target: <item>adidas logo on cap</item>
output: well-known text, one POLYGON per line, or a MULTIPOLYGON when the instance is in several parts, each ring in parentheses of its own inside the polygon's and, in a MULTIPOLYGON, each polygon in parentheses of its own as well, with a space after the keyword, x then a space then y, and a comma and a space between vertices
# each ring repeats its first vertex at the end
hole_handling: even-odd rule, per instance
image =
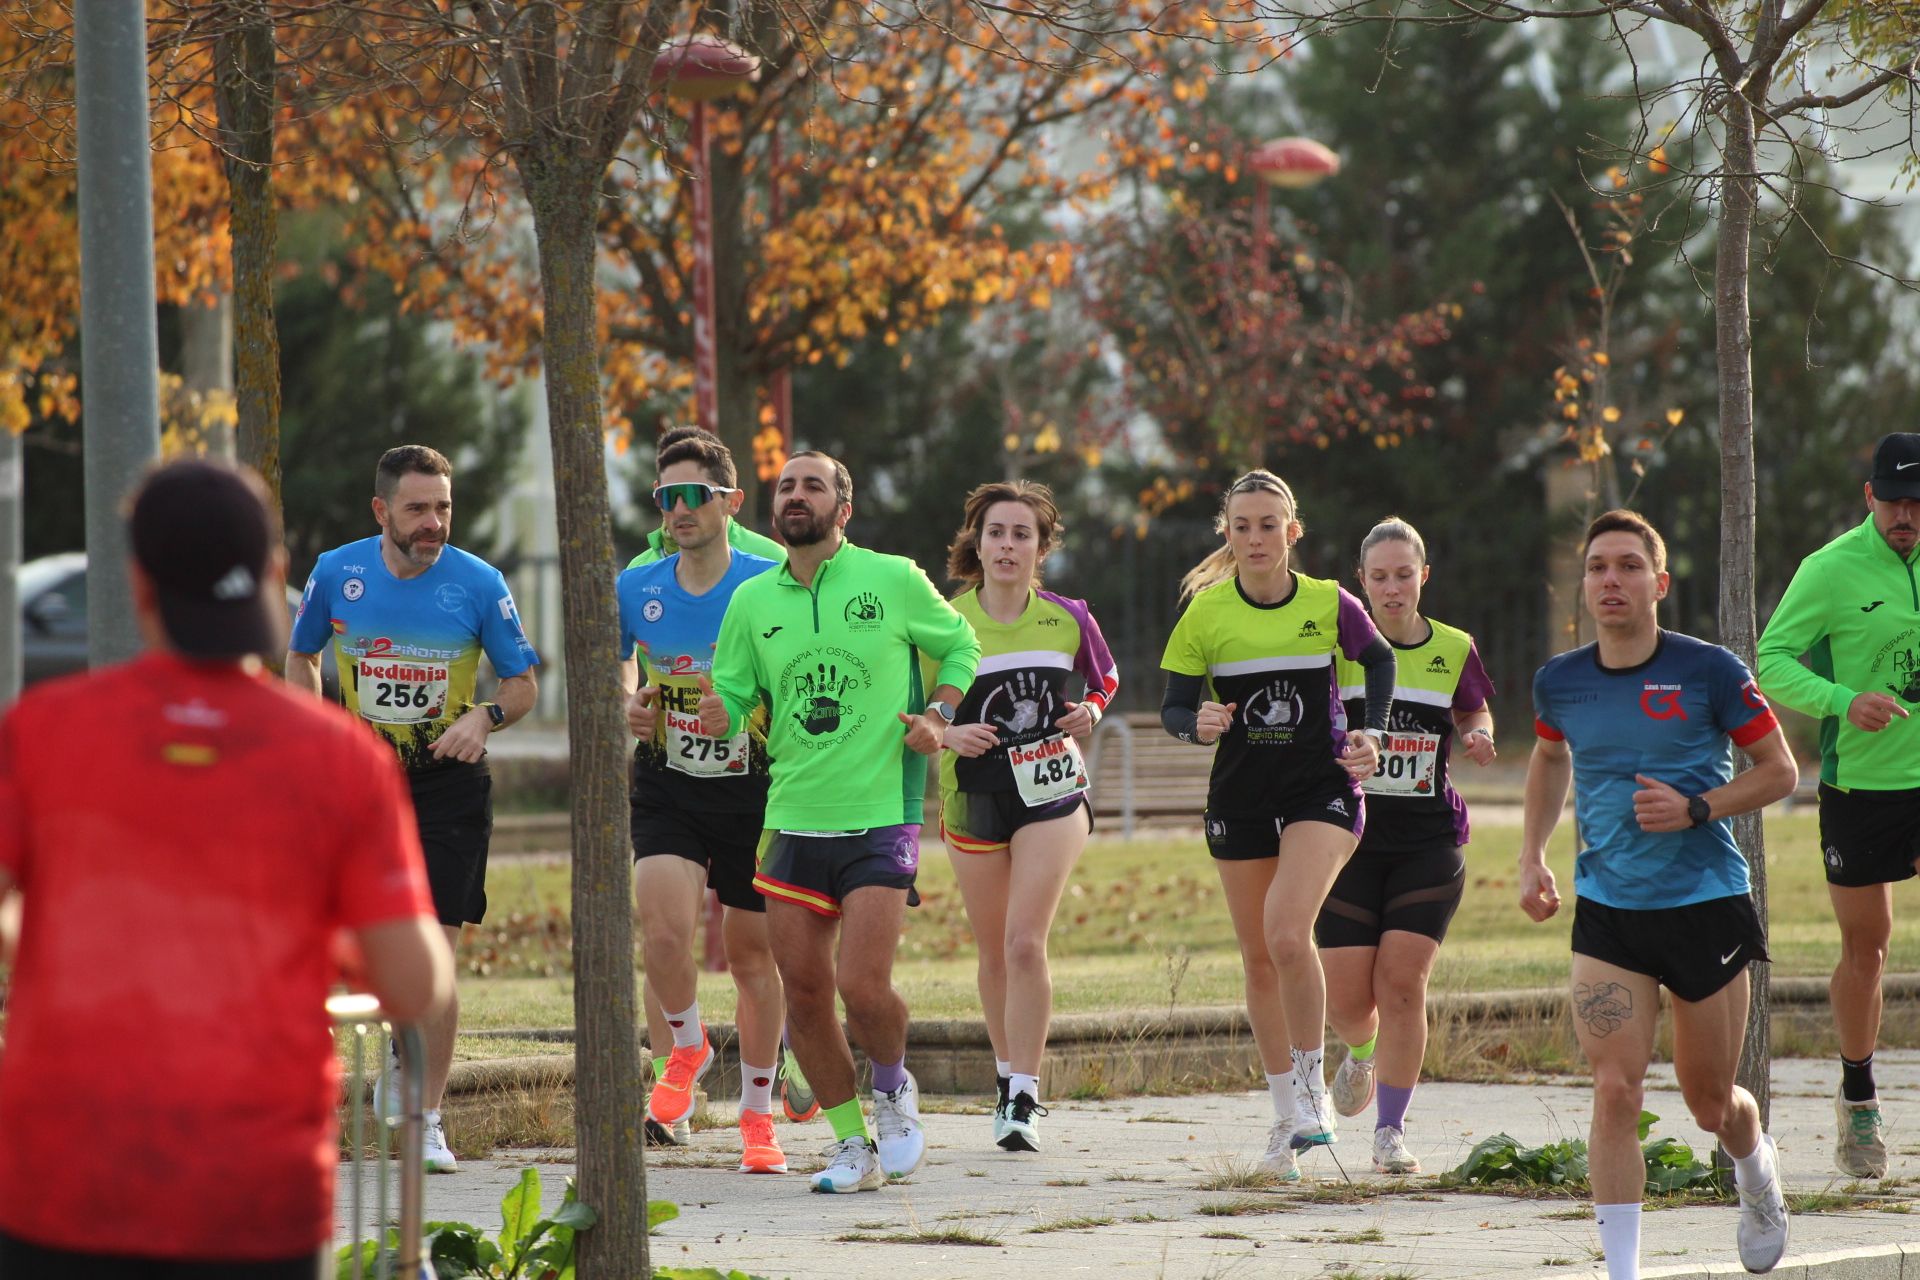
POLYGON ((247 599, 256 594, 257 584, 254 575, 243 565, 236 565, 212 585, 212 594, 217 599, 228 602, 247 599))

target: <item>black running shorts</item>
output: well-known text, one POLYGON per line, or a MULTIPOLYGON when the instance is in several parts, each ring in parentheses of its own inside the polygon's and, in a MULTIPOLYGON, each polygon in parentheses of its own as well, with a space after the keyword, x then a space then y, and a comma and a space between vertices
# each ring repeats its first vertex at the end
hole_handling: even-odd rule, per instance
POLYGON ((1365 814, 1363 802, 1357 794, 1345 790, 1324 794, 1280 807, 1271 814, 1257 817, 1227 816, 1208 811, 1204 817, 1204 829, 1210 853, 1216 860, 1251 860, 1278 856, 1280 834, 1288 824, 1298 822, 1318 822, 1340 827, 1353 833, 1357 840, 1363 834, 1365 814))
POLYGON ((794 903, 824 916, 838 918, 844 899, 856 888, 877 886, 907 890, 909 906, 918 903, 913 888, 917 872, 920 826, 916 823, 879 827, 852 833, 802 833, 767 829, 759 845, 759 870, 753 886, 768 898, 794 903))
POLYGON ((1864 887, 1901 881, 1915 876, 1915 861, 1920 858, 1920 788, 1897 790, 1843 790, 1822 782, 1818 788, 1820 840, 1828 884, 1846 887, 1864 887))
POLYGON ((1377 947, 1383 932, 1403 931, 1442 941, 1463 894, 1465 862, 1461 849, 1449 841, 1418 852, 1356 852, 1341 870, 1315 922, 1315 939, 1320 948, 1377 947))
POLYGON ((1571 951, 1632 972, 1653 977, 1677 999, 1695 1003, 1714 995, 1743 972, 1751 961, 1769 959, 1764 931, 1750 895, 1740 894, 1669 908, 1637 910, 1611 907, 1582 898, 1576 900, 1571 951))
POLYGON ((682 806, 661 804, 636 796, 630 802, 630 830, 635 860, 658 856, 677 856, 706 868, 708 886, 714 890, 723 905, 737 909, 764 912, 765 900, 752 884, 756 869, 756 853, 762 830, 762 815, 691 810, 682 806))
POLYGON ((487 903, 485 885, 492 821, 490 770, 484 760, 476 763, 457 763, 409 773, 408 777, 436 916, 442 925, 457 927, 465 923, 479 923, 484 917, 487 903))

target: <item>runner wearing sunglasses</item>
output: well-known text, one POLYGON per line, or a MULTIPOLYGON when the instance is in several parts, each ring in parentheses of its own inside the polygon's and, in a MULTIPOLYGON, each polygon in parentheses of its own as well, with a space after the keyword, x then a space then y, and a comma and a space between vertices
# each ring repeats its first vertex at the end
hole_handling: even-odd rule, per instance
POLYGON ((743 1172, 783 1173, 787 1166, 771 1122, 771 1091, 778 1064, 783 1005, 780 983, 768 948, 764 900, 751 884, 768 789, 763 716, 732 737, 713 738, 699 729, 697 678, 709 670, 722 616, 737 586, 774 566, 774 560, 733 549, 726 535, 741 499, 730 451, 711 437, 685 436, 661 451, 656 501, 676 552, 626 570, 616 584, 621 618, 620 654, 628 724, 637 739, 631 777, 631 822, 650 1044, 656 1054, 646 1127, 649 1139, 666 1146, 686 1141, 696 1085, 717 1057, 700 1016, 692 941, 710 886, 722 902, 726 951, 735 987, 742 1090, 739 1114, 743 1172))

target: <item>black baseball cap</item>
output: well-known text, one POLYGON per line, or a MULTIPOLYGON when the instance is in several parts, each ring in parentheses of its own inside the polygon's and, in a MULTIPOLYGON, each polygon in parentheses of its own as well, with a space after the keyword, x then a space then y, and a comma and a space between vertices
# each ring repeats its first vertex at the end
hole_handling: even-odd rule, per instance
POLYGON ((1873 497, 1883 501, 1920 500, 1920 433, 1907 432, 1888 434, 1880 440, 1874 452, 1870 482, 1873 497))
POLYGON ((194 458, 167 463, 152 471, 131 499, 129 530, 134 558, 155 587, 162 623, 172 645, 187 656, 215 659, 275 655, 286 647, 287 607, 271 565, 280 539, 267 488, 255 471, 214 460, 194 458))

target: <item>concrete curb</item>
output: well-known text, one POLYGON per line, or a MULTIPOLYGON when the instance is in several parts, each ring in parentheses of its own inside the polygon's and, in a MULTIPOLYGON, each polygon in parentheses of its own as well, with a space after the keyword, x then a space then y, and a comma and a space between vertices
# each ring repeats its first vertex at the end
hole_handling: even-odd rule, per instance
MULTIPOLYGON (((1779 1280, 1920 1280, 1920 1243, 1866 1247, 1786 1257, 1770 1274, 1779 1280)), ((1704 1265, 1641 1270, 1642 1280, 1729 1280, 1750 1275, 1738 1262, 1720 1262, 1704 1265)), ((1607 1280, 1605 1269, 1576 1272, 1561 1270, 1540 1273, 1531 1280, 1607 1280)))
MULTIPOLYGON (((1244 1006, 1220 1006, 1059 1015, 1052 1020, 1043 1075, 1046 1092, 1057 1097, 1076 1090, 1137 1093, 1208 1084, 1258 1084, 1260 1069, 1244 1006)), ((990 1044, 983 1019, 916 1019, 908 1036, 914 1072, 924 1093, 974 1095, 993 1092, 990 1044)), ((1541 1021, 1567 1024, 1566 993, 1558 988, 1435 995, 1428 1002, 1431 1023, 1453 1020, 1483 1029, 1513 1022, 1541 1021)), ((452 1093, 571 1085, 573 1057, 570 1053, 455 1063, 448 1087, 452 1093)), ((1825 978, 1775 978, 1770 987, 1775 1023, 1824 1025, 1828 1017, 1825 978)), ((1888 1044, 1908 1043, 1920 1036, 1920 974, 1890 975, 1883 984, 1888 1044)), ((716 1095, 738 1090, 738 1065, 733 1024, 710 1023, 709 1031, 720 1057, 705 1083, 716 1095)), ((468 1032, 469 1037, 573 1043, 572 1027, 468 1032)), ((1920 1280, 1919 1261, 1909 1280, 1920 1280)))

